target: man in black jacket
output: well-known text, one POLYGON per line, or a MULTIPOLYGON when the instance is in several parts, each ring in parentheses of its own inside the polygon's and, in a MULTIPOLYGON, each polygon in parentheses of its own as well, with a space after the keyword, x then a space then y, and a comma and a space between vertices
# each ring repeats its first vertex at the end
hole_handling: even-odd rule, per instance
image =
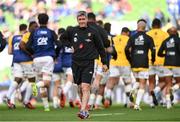
POLYGON ((139 89, 138 89, 136 102, 134 108, 134 109, 139 110, 141 110, 140 106, 139 106, 144 94, 145 90, 146 80, 147 80, 149 76, 148 74, 149 62, 148 55, 148 51, 151 50, 151 58, 152 64, 154 63, 155 59, 155 48, 154 43, 152 38, 145 33, 146 23, 143 21, 139 21, 137 24, 137 33, 131 37, 129 39, 125 49, 126 56, 129 61, 131 65, 132 70, 137 82, 139 82, 139 89))
POLYGON ((6 41, 3 36, 1 32, 0 33, 0 52, 2 52, 6 45, 6 41))
POLYGON ((74 50, 74 52, 72 55, 72 68, 74 80, 74 82, 80 86, 82 93, 82 103, 80 113, 79 111, 78 116, 79 118, 84 119, 88 118, 89 114, 87 109, 86 106, 87 105, 90 93, 90 86, 94 70, 94 60, 99 57, 99 53, 101 57, 101 61, 103 65, 103 70, 106 71, 108 70, 105 50, 101 40, 96 30, 93 28, 87 25, 87 15, 85 11, 79 11, 77 17, 77 19, 79 26, 74 27, 66 30, 61 36, 60 40, 62 41, 63 45, 69 46, 73 46, 74 50))
MULTIPOLYGON (((164 72, 166 73, 165 80, 166 96, 165 95, 166 101, 167 109, 170 109, 172 107, 171 102, 171 93, 172 79, 172 75, 175 80, 176 80, 176 84, 172 87, 173 92, 174 91, 178 89, 179 89, 180 81, 180 48, 180 38, 178 36, 177 28, 173 27, 169 29, 168 32, 170 36, 165 40, 163 42, 158 52, 158 56, 163 57, 165 57, 164 66, 165 67, 164 72)), ((160 88, 162 88, 161 86, 160 88)))

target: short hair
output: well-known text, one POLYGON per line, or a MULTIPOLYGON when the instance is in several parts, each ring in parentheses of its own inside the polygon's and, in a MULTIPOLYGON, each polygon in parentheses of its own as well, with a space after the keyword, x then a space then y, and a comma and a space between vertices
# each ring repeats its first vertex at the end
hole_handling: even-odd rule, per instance
POLYGON ((32 21, 29 23, 29 27, 30 27, 34 24, 38 24, 37 23, 36 21, 32 21))
POLYGON ((121 34, 123 32, 127 33, 130 32, 129 28, 125 27, 123 27, 121 31, 121 34))
POLYGON ((79 16, 86 16, 87 18, 87 13, 84 11, 78 11, 77 15, 77 19, 79 16))
POLYGON ((27 30, 27 25, 25 24, 20 24, 19 27, 19 31, 22 31, 27 30))
POLYGON ((111 24, 108 22, 104 24, 104 29, 108 32, 112 31, 111 30, 111 24))
POLYGON ((155 18, 152 22, 152 27, 156 27, 154 26, 158 27, 161 27, 161 21, 159 19, 155 18))
POLYGON ((64 31, 65 33, 65 29, 63 28, 59 28, 58 31, 58 35, 63 33, 64 31))
POLYGON ((92 12, 91 12, 87 14, 88 19, 96 20, 96 15, 92 12))
POLYGON ((148 22, 144 19, 139 19, 137 22, 137 24, 142 21, 145 23, 146 23, 148 22))
POLYGON ((46 13, 42 13, 38 15, 38 20, 39 24, 47 24, 49 19, 49 17, 46 13))
POLYGON ((104 25, 102 20, 98 20, 97 23, 98 24, 101 26, 103 26, 104 25))

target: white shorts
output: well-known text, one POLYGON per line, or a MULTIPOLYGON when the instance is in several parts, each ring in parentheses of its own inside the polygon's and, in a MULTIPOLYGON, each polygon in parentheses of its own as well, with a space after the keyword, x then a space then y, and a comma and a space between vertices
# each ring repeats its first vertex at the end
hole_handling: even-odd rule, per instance
POLYGON ((33 63, 34 61, 35 70, 37 74, 37 79, 40 80, 51 80, 54 67, 54 61, 52 57, 50 56, 42 56, 44 57, 40 57, 34 58, 33 63))
POLYGON ((98 65, 96 70, 95 73, 104 77, 107 75, 107 72, 103 72, 102 66, 100 66, 98 65))
POLYGON ((134 71, 133 70, 133 74, 135 78, 144 79, 148 79, 149 77, 149 72, 147 71, 136 71, 138 72, 134 71))
POLYGON ((172 69, 173 75, 173 77, 180 77, 180 68, 174 68, 172 69))
POLYGON ((19 63, 13 63, 13 67, 12 68, 13 72, 13 76, 15 77, 24 78, 31 78, 35 77, 35 73, 33 64, 29 64, 19 63))
POLYGON ((150 66, 149 69, 149 75, 157 75, 158 77, 162 77, 167 76, 168 71, 167 71, 165 67, 161 66, 150 66))
POLYGON ((72 75, 72 71, 71 67, 67 68, 63 68, 63 71, 65 72, 59 73, 53 73, 52 78, 52 80, 53 82, 58 80, 62 80, 62 81, 66 79, 66 75, 72 75))
POLYGON ((110 73, 109 77, 118 77, 127 78, 131 77, 131 68, 128 66, 111 66, 110 69, 110 73))
POLYGON ((180 77, 180 68, 165 68, 166 72, 166 76, 180 77))

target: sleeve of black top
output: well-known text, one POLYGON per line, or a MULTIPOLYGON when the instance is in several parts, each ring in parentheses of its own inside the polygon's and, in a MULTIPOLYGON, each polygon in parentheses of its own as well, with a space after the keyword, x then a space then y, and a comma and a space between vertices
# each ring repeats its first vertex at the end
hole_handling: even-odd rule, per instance
POLYGON ((107 66, 107 55, 106 55, 104 47, 101 39, 97 33, 94 33, 94 38, 93 38, 96 48, 98 51, 100 55, 102 64, 106 64, 107 66))
POLYGON ((153 64, 155 61, 156 56, 155 58, 156 55, 156 51, 153 39, 151 37, 150 39, 150 43, 149 47, 150 45, 151 55, 151 60, 153 64))
POLYGON ((6 41, 3 36, 1 32, 0 33, 0 52, 4 50, 2 49, 4 49, 6 45, 6 41))
POLYGON ((102 28, 100 32, 102 39, 104 47, 106 48, 110 46, 110 40, 108 38, 108 33, 102 28))
POLYGON ((131 42, 132 44, 131 38, 130 38, 127 43, 126 47, 125 48, 125 54, 127 59, 130 63, 131 65, 131 55, 130 50, 132 46, 131 42))
POLYGON ((163 53, 165 49, 165 40, 161 45, 158 51, 158 56, 163 57, 165 57, 165 54, 163 53))
POLYGON ((26 48, 28 52, 32 55, 34 51, 33 51, 32 47, 33 39, 34 31, 32 31, 30 35, 27 43, 26 44, 26 48))
POLYGON ((72 30, 74 29, 70 28, 72 29, 68 29, 63 33, 62 33, 60 37, 60 41, 63 46, 71 47, 71 42, 72 30))

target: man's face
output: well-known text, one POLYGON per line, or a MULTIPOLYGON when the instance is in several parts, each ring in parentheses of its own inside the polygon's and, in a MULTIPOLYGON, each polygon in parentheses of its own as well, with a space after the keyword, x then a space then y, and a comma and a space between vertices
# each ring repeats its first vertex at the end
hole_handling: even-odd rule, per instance
POLYGON ((78 23, 80 27, 86 27, 87 25, 87 17, 83 15, 79 16, 77 18, 78 23))

